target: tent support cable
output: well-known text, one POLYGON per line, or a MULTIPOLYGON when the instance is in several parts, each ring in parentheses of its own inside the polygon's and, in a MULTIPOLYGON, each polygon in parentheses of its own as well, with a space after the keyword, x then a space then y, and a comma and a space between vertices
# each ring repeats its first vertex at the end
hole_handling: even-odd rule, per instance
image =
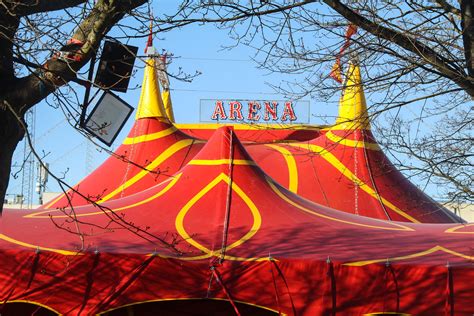
POLYGON ((281 311, 280 300, 277 287, 275 275, 274 270, 273 263, 272 263, 274 259, 269 254, 269 262, 270 264, 272 277, 275 294, 275 298, 278 309, 279 316, 282 315, 281 311))
MULTIPOLYGON (((381 199, 381 197, 378 189, 374 179, 372 171, 370 166, 369 157, 367 151, 367 147, 363 146, 364 157, 365 157, 366 168, 368 171, 372 186, 376 194, 378 200, 386 216, 389 221, 393 221, 385 206, 381 199)), ((363 141, 364 143, 365 141, 365 133, 362 133, 363 141)))
POLYGON ((223 282, 215 266, 211 266, 212 275, 215 277, 217 282, 221 287, 228 299, 234 309, 235 312, 237 316, 241 316, 241 315, 234 301, 226 287, 223 282))
POLYGON ((228 173, 229 181, 227 189, 226 202, 226 206, 223 229, 223 235, 221 249, 221 254, 220 258, 219 263, 223 262, 225 258, 227 242, 229 225, 230 219, 230 215, 232 199, 232 195, 233 173, 233 159, 234 154, 233 145, 233 130, 231 129, 229 133, 229 156, 228 173))

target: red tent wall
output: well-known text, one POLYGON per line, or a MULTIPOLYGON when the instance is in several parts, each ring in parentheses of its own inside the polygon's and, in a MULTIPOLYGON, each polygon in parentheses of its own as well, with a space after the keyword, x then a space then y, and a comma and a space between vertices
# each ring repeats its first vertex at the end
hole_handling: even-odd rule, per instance
POLYGON ((218 129, 217 133, 188 164, 168 181, 134 195, 106 202, 102 210, 89 206, 77 207, 74 214, 69 210, 36 210, 30 213, 6 210, 0 222, 0 258, 5 267, 0 273, 0 301, 33 301, 63 313, 72 315, 97 313, 132 304, 171 299, 196 299, 213 298, 258 305, 288 315, 326 315, 334 311, 344 315, 361 315, 365 313, 396 311, 417 315, 439 315, 453 308, 456 315, 467 315, 474 312, 472 304, 472 242, 473 226, 457 224, 418 224, 383 221, 336 211, 307 201, 281 187, 260 170, 244 149, 230 129, 218 129), (78 238, 78 227, 73 218, 78 218, 84 241, 78 238))

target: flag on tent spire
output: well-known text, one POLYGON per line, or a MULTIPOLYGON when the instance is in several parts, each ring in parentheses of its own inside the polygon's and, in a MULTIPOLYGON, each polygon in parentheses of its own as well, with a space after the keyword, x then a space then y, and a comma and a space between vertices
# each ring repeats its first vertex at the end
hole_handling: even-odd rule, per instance
POLYGON ((336 57, 336 61, 332 68, 331 72, 330 72, 329 76, 335 80, 340 83, 342 83, 342 75, 341 58, 346 49, 350 46, 350 40, 353 35, 357 32, 357 26, 354 24, 350 23, 346 31, 344 43, 336 57))
POLYGON ((150 15, 149 33, 148 37, 147 44, 144 51, 146 54, 148 50, 148 48, 153 46, 153 20, 151 14, 150 15))

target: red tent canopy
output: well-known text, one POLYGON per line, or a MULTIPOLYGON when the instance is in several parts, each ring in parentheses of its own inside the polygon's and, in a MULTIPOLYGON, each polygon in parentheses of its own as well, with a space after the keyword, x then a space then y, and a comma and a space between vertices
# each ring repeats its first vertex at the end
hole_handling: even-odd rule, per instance
MULTIPOLYGON (((246 144, 250 154, 265 171, 278 182, 290 190, 310 200, 342 211, 370 217, 390 220, 433 223, 462 222, 456 216, 432 200, 413 185, 394 167, 383 153, 371 133, 359 69, 358 65, 350 65, 348 72, 348 80, 341 99, 339 118, 333 127, 325 130, 325 134, 308 142, 300 142, 261 144, 246 144)), ((101 203, 142 191, 163 181, 177 171, 196 154, 203 145, 203 141, 198 141, 184 134, 172 124, 166 115, 160 94, 152 58, 147 66, 135 123, 128 136, 112 157, 75 187, 82 195, 70 192, 68 197, 63 195, 44 206, 50 208, 69 206, 69 201, 74 206, 86 204, 86 200, 82 196, 88 197, 101 203)), ((269 130, 267 134, 260 130, 255 130, 254 136, 271 135, 276 130, 269 130)), ((171 100, 168 95, 165 100, 171 100)))
POLYGON ((292 191, 310 200, 335 209, 359 215, 388 220, 433 223, 463 222, 460 218, 434 201, 414 185, 395 168, 380 147, 371 132, 365 97, 362 86, 359 65, 349 64, 346 86, 340 102, 339 115, 336 124, 316 139, 306 142, 282 144, 270 144, 263 146, 249 146, 248 151, 263 169, 278 182, 292 191))
POLYGON ((438 315, 453 310, 456 315, 468 315, 474 312, 472 301, 474 271, 472 267, 474 226, 458 224, 418 224, 383 221, 336 211, 310 202, 284 189, 265 174, 248 155, 230 128, 221 128, 187 165, 167 181, 136 194, 103 203, 104 210, 91 206, 77 207, 74 213, 70 210, 35 210, 30 213, 6 210, 1 220, 0 251, 3 268, 0 274, 0 300, 11 302, 28 301, 70 315, 99 313, 127 305, 134 306, 152 301, 177 300, 226 300, 239 310, 239 303, 256 306, 286 315, 325 315, 337 312, 342 315, 359 315, 377 312, 402 312, 414 315, 438 315))

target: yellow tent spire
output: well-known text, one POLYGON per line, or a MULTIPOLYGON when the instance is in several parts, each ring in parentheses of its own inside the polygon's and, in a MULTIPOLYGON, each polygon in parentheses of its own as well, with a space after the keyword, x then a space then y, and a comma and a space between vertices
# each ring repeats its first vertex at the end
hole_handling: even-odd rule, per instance
POLYGON ((175 121, 170 94, 170 90, 168 89, 164 89, 161 95, 162 100, 163 102, 164 108, 166 115, 170 122, 174 123, 175 121))
POLYGON ((166 115, 161 97, 160 90, 157 77, 157 71, 155 65, 155 58, 149 58, 146 63, 143 82, 138 106, 136 114, 136 120, 144 118, 156 118, 162 120, 167 121, 166 115))
POLYGON ((334 129, 350 130, 357 129, 370 129, 369 119, 368 114, 365 97, 363 89, 359 64, 350 61, 346 77, 346 81, 342 93, 339 105, 339 112, 334 129))

